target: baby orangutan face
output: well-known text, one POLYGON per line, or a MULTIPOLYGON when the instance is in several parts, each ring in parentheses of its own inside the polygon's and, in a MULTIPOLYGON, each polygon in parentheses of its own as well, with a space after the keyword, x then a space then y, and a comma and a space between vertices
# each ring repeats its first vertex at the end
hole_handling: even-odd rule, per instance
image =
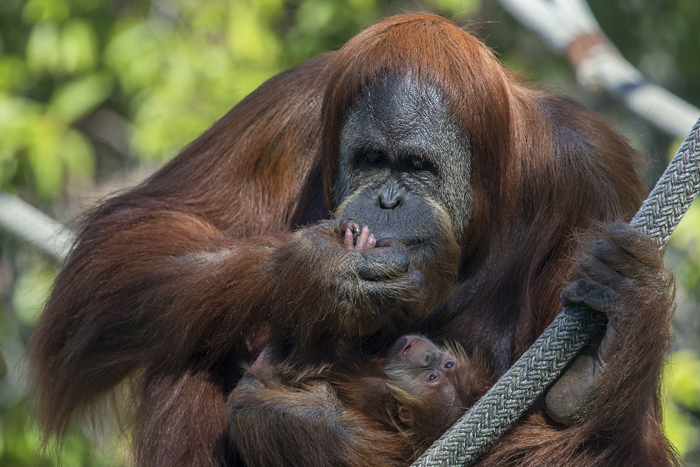
POLYGON ((424 337, 409 335, 399 339, 391 348, 385 370, 391 390, 398 403, 397 415, 400 422, 404 424, 417 435, 430 441, 436 439, 458 420, 476 400, 490 385, 490 371, 484 366, 468 357, 461 348, 439 347, 424 337))

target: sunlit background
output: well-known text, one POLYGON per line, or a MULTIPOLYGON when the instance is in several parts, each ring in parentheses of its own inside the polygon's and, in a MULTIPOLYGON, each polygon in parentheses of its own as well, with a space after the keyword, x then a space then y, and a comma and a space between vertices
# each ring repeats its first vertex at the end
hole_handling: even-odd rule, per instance
MULTIPOLYGON (((483 39, 504 63, 555 90, 571 96, 609 118, 649 159, 649 179, 651 184, 682 142, 655 129, 603 92, 580 89, 566 59, 550 52, 536 34, 523 28, 493 0, 428 0, 422 1, 342 0, 0 0, 0 189, 13 193, 69 226, 75 226, 78 215, 112 191, 133 185, 167 160, 270 76, 317 54, 336 49, 362 29, 385 16, 410 11, 430 11, 449 16, 483 39)), ((24 348, 56 273, 55 264, 20 239, 0 230, 0 466, 57 465, 57 455, 41 453, 39 437, 31 412, 31 399, 21 380, 24 348)), ((589 0, 589 4, 601 26, 625 57, 651 81, 700 107, 700 0, 589 0)), ((700 208, 697 201, 672 238, 667 257, 678 279, 679 306, 675 325, 677 342, 664 373, 665 429, 688 466, 700 466, 700 208)), ((129 466, 128 451, 110 423, 95 433, 76 425, 63 449, 62 466, 129 466)))

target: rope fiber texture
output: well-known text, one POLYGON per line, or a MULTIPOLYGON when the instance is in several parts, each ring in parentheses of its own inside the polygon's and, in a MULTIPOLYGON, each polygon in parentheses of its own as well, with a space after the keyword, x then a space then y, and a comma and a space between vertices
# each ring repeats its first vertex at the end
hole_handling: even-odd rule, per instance
MULTIPOLYGON (((564 309, 536 341, 482 398, 448 431, 438 439, 411 467, 444 466, 468 466, 474 463, 531 405, 546 388, 557 379, 560 373, 579 352, 598 324, 604 323, 604 317, 583 304, 564 309)), ((635 228, 648 235, 662 248, 700 190, 700 120, 698 120, 678 152, 630 223, 635 228)))

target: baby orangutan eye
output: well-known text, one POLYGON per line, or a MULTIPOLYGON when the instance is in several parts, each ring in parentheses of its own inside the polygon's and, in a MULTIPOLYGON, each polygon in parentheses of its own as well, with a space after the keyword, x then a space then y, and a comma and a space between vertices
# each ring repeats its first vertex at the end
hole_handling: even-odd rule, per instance
POLYGON ((449 361, 444 364, 444 368, 447 369, 452 368, 454 366, 454 362, 449 361))
POLYGON ((427 377, 428 382, 431 382, 437 379, 437 374, 433 373, 432 373, 427 377))

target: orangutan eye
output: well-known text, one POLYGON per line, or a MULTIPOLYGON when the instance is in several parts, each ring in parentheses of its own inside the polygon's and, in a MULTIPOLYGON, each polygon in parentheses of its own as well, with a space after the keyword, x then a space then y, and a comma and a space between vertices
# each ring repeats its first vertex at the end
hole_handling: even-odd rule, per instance
POLYGON ((436 173, 435 165, 429 160, 422 157, 416 156, 409 156, 404 158, 404 165, 411 171, 425 172, 436 173))
POLYGON ((385 156, 381 153, 372 151, 367 153, 364 155, 363 164, 368 167, 373 167, 377 168, 382 166, 385 164, 386 160, 385 156))
POLYGON ((437 379, 437 374, 433 373, 431 373, 427 378, 429 382, 431 382, 437 379))
POLYGON ((454 366, 454 362, 449 361, 444 364, 444 368, 447 369, 452 368, 454 366))

